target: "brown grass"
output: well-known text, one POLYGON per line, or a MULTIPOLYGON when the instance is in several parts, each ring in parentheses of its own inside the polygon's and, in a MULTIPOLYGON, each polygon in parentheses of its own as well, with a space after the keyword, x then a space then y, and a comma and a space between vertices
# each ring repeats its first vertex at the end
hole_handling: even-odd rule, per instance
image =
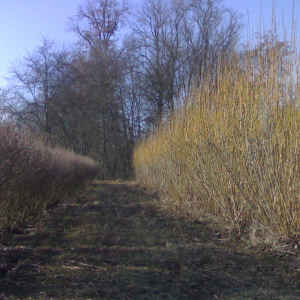
POLYGON ((195 221, 165 210, 159 205, 157 194, 152 194, 132 182, 108 181, 95 181, 85 189, 57 206, 37 222, 27 224, 4 240, 0 249, 0 298, 8 300, 27 299, 25 300, 41 299, 45 300, 64 299, 147 300, 151 299, 160 300, 188 299, 193 300, 290 299, 300 299, 299 251, 292 246, 284 248, 284 252, 273 251, 266 245, 247 247, 247 235, 228 234, 221 225, 203 221, 195 221))
POLYGON ((42 214, 47 206, 50 206, 76 190, 97 175, 98 169, 97 163, 88 158, 77 155, 73 152, 57 148, 53 149, 47 147, 40 142, 35 140, 27 133, 18 131, 12 125, 2 124, 0 126, 0 224, 2 228, 10 229, 19 226, 24 220, 38 216, 42 214))

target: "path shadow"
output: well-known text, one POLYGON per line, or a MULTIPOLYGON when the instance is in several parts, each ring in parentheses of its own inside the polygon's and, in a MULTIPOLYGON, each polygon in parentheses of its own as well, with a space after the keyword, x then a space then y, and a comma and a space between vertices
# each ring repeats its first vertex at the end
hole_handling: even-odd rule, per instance
POLYGON ((25 299, 30 297, 37 299, 174 299, 300 299, 299 260, 286 254, 273 253, 264 247, 249 249, 245 251, 238 251, 220 239, 219 232, 213 231, 207 224, 175 216, 161 208, 154 195, 129 182, 105 182, 101 181, 93 184, 79 194, 58 206, 41 220, 20 231, 3 242, 0 251, 0 295, 14 299, 25 299))

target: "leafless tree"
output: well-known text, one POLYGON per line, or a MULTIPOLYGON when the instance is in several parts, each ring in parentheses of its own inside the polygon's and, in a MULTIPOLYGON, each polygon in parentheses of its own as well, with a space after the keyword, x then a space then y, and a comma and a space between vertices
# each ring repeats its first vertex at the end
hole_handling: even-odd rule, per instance
POLYGON ((52 144, 59 144, 73 149, 78 153, 91 156, 99 161, 103 171, 103 177, 129 176, 133 148, 138 139, 147 135, 164 117, 168 117, 182 102, 192 87, 199 85, 203 76, 207 73, 213 73, 218 65, 220 56, 224 59, 236 45, 239 31, 241 27, 239 15, 232 11, 223 7, 221 0, 145 0, 136 14, 130 14, 128 3, 115 0, 88 0, 85 5, 79 6, 77 14, 69 20, 69 29, 77 35, 79 41, 72 49, 60 49, 49 39, 43 38, 41 45, 33 52, 28 54, 21 60, 12 65, 10 84, 4 95, 6 100, 10 102, 10 112, 20 124, 24 123, 34 130, 44 133, 52 144))
POLYGON ((126 2, 120 3, 115 0, 88 0, 85 5, 79 6, 77 14, 75 18, 70 18, 69 23, 69 29, 75 33, 80 37, 80 42, 86 46, 91 50, 106 50, 111 46, 113 46, 116 39, 116 34, 123 24, 124 24, 129 8, 126 2))
POLYGON ((125 142, 127 136, 122 135, 123 131, 122 120, 123 97, 120 93, 124 84, 125 64, 123 57, 123 50, 118 43, 118 32, 124 24, 128 10, 128 5, 124 2, 121 4, 114 0, 96 0, 89 1, 83 6, 79 7, 76 17, 70 20, 70 29, 80 37, 79 44, 81 52, 75 65, 80 79, 79 83, 81 91, 84 91, 85 99, 89 112, 88 124, 85 126, 90 129, 86 134, 87 140, 91 151, 97 151, 103 170, 109 170, 106 176, 114 176, 119 169, 122 159, 122 142, 125 142))
POLYGON ((192 87, 200 81, 204 72, 211 72, 216 68, 219 56, 231 52, 237 42, 239 30, 241 26, 239 15, 232 11, 221 6, 221 1, 205 0, 175 0, 171 1, 163 0, 146 0, 137 15, 133 30, 135 36, 136 46, 140 54, 141 62, 144 69, 141 75, 144 77, 145 96, 152 105, 154 122, 159 121, 165 113, 172 112, 176 105, 175 100, 181 98, 182 91, 186 95, 192 87))
POLYGON ((42 43, 34 52, 28 54, 22 59, 13 64, 10 70, 11 75, 9 88, 13 96, 15 104, 22 108, 18 113, 18 117, 29 125, 34 126, 46 133, 51 141, 52 137, 52 131, 58 112, 56 108, 55 99, 61 89, 63 78, 69 66, 68 56, 68 52, 63 50, 58 50, 55 43, 44 37, 42 43))

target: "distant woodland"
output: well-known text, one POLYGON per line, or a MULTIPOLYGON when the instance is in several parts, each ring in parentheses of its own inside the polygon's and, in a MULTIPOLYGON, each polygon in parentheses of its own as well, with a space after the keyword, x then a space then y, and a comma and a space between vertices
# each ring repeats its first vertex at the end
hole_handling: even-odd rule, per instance
POLYGON ((1 90, 0 99, 2 120, 13 122, 17 127, 30 129, 33 133, 41 137, 51 146, 62 146, 82 155, 90 156, 100 164, 102 178, 128 178, 131 174, 131 158, 134 145, 165 120, 183 103, 190 92, 201 85, 201 81, 208 73, 213 75, 219 64, 238 48, 239 37, 242 27, 242 19, 238 13, 223 6, 221 0, 146 0, 137 8, 134 3, 120 2, 113 0, 91 0, 77 9, 77 14, 69 19, 67 28, 79 38, 75 45, 63 46, 45 37, 33 52, 14 62, 11 67, 8 87, 1 90))

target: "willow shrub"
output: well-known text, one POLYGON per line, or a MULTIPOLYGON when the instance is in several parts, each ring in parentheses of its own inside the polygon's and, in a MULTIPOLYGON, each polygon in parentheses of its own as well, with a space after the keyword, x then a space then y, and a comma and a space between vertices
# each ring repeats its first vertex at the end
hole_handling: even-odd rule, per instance
POLYGON ((52 205, 75 191, 84 185, 96 176, 98 172, 98 166, 96 162, 86 157, 80 156, 70 151, 57 148, 48 148, 40 142, 36 141, 29 135, 25 133, 21 133, 10 125, 2 124, 0 126, 0 227, 3 229, 10 229, 18 226, 28 219, 38 217, 44 212, 47 207, 52 205))
POLYGON ((201 86, 191 94, 182 108, 178 110, 167 124, 163 124, 148 138, 140 142, 135 149, 133 159, 137 180, 161 192, 165 197, 166 204, 181 210, 195 217, 199 217, 205 214, 214 215, 239 227, 243 226, 273 236, 287 238, 298 237, 300 232, 300 150, 299 145, 300 137, 299 78, 295 69, 295 61, 291 57, 283 63, 282 43, 273 43, 269 51, 255 52, 255 60, 252 51, 242 57, 233 57, 231 61, 220 68, 213 82, 210 76, 203 80, 201 86))

